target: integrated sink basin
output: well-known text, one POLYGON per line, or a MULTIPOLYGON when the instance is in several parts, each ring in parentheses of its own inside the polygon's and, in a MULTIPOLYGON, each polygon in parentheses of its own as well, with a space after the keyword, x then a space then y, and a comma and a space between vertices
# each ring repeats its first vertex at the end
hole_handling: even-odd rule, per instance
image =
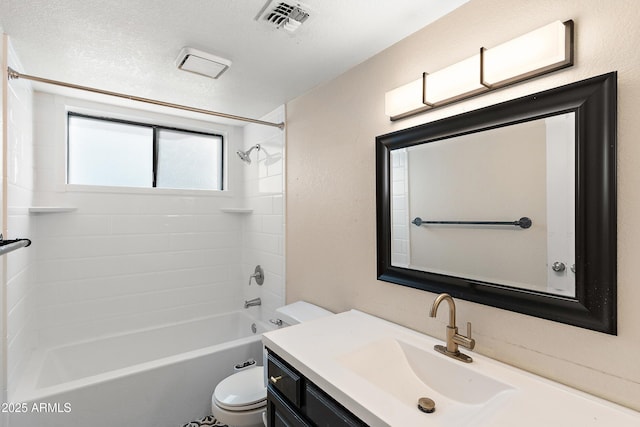
POLYGON ((374 342, 338 358, 339 363, 395 397, 415 403, 419 397, 428 397, 436 401, 436 409, 440 403, 451 404, 455 403, 469 405, 486 405, 492 400, 514 391, 513 387, 475 371, 461 363, 436 353, 433 348, 421 349, 398 339, 386 338, 374 342))
POLYGON ((425 396, 434 402, 438 420, 444 423, 461 424, 465 421, 497 410, 508 401, 510 396, 515 390, 512 386, 489 377, 460 362, 437 353, 432 347, 420 348, 401 340, 392 338, 383 338, 348 353, 338 356, 337 360, 340 364, 372 384, 391 398, 398 400, 406 409, 417 411, 418 400, 425 396))

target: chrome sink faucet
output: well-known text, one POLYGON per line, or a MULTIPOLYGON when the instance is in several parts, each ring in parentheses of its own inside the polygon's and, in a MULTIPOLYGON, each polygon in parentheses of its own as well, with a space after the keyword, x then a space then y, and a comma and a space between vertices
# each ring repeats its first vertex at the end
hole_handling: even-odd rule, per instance
POLYGON ((467 321, 467 336, 458 334, 458 329, 456 326, 456 312, 454 300, 449 294, 442 293, 434 301, 429 314, 430 317, 435 317, 440 303, 444 300, 448 301, 449 309, 449 323, 446 329, 446 347, 441 345, 434 345, 435 350, 455 359, 468 363, 472 362, 472 358, 458 350, 458 346, 461 345, 469 349, 473 349, 475 345, 475 340, 471 338, 471 323, 467 321))

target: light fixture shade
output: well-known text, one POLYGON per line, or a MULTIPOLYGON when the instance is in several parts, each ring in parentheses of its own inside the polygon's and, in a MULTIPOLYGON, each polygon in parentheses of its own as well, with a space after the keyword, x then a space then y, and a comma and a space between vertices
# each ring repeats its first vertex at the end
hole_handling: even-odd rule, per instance
POLYGON ((529 79, 573 65, 573 20, 563 22, 557 21, 511 40, 490 49, 480 48, 480 53, 464 60, 432 73, 423 73, 423 78, 397 88, 385 94, 385 111, 392 121, 411 116, 434 108, 443 106, 485 92, 529 79))
POLYGON ((488 86, 503 86, 515 81, 519 81, 528 78, 571 64, 573 60, 572 55, 572 21, 562 22, 557 21, 516 38, 490 49, 484 50, 483 55, 482 82, 488 86))
POLYGON ((480 73, 480 53, 471 57, 430 74, 425 73, 424 78, 424 104, 433 106, 440 103, 451 102, 488 90, 486 87, 481 84, 480 73))
POLYGON ((185 47, 180 52, 176 61, 176 65, 179 69, 197 74, 215 79, 216 79, 231 66, 231 61, 218 56, 187 47, 185 47))
POLYGON ((385 114, 392 117, 404 114, 411 114, 417 111, 426 109, 423 103, 423 79, 421 78, 385 93, 385 114))

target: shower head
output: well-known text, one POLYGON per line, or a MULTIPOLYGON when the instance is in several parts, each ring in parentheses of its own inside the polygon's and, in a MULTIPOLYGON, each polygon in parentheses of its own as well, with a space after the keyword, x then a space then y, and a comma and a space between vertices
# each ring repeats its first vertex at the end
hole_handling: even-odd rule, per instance
POLYGON ((246 151, 237 150, 237 154, 241 160, 249 164, 251 163, 250 154, 254 149, 259 151, 260 150, 260 146, 261 145, 257 144, 253 146, 248 150, 246 151))
POLYGON ((248 153, 239 150, 238 149, 237 154, 242 161, 249 163, 251 163, 251 160, 248 154, 248 153))

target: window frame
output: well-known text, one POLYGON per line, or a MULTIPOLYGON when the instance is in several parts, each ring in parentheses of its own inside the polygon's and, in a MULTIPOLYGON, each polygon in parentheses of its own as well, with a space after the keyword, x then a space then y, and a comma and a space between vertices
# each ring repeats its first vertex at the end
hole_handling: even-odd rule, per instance
POLYGON ((70 154, 70 132, 68 131, 71 117, 76 117, 148 128, 152 129, 152 187, 120 186, 117 188, 128 189, 145 189, 183 191, 213 191, 220 192, 227 191, 225 179, 225 142, 224 135, 219 133, 196 130, 180 127, 170 126, 119 118, 82 113, 76 111, 66 110, 66 156, 65 179, 65 185, 80 186, 85 186, 93 188, 111 188, 110 186, 87 184, 73 183, 69 183, 70 154), (184 188, 157 187, 158 160, 159 146, 159 134, 161 130, 185 133, 187 134, 214 137, 220 138, 220 158, 218 176, 219 188, 198 189, 184 188))

